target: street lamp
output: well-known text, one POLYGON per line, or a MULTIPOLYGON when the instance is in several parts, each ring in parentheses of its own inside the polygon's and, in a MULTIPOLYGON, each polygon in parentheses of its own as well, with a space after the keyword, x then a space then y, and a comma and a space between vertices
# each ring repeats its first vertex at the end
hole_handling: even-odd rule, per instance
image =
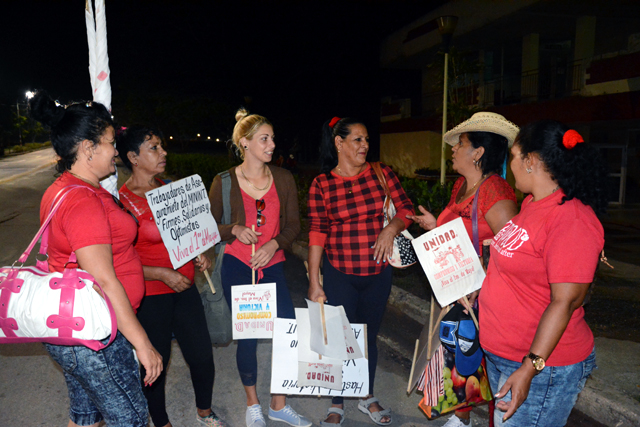
POLYGON ((459 18, 455 16, 443 16, 436 19, 438 26, 438 30, 442 38, 442 47, 444 51, 444 79, 443 102, 442 138, 441 147, 441 170, 440 181, 443 186, 445 182, 446 165, 445 158, 445 153, 446 145, 444 139, 444 135, 447 130, 447 111, 448 89, 448 56, 451 40, 459 18))

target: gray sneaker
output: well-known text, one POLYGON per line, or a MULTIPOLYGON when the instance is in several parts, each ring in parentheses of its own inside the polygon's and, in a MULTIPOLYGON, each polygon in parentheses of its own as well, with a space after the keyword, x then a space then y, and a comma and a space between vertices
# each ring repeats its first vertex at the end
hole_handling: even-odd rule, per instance
POLYGON ((268 416, 271 420, 284 422, 292 426, 301 427, 310 427, 312 424, 312 422, 303 416, 300 415, 287 404, 285 407, 278 411, 276 411, 269 407, 269 412, 268 416))
POLYGON ((255 404, 247 407, 246 414, 246 427, 266 427, 266 422, 262 412, 260 404, 255 404))

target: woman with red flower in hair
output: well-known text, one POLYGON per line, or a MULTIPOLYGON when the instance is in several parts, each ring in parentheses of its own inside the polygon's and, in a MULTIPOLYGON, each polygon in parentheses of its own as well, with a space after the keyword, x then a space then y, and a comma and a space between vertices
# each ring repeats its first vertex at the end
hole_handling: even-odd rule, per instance
POLYGON ((542 121, 523 126, 511 150, 512 156, 511 166, 516 182, 516 188, 528 195, 524 200, 520 212, 493 238, 488 272, 479 297, 480 342, 485 354, 491 387, 497 399, 494 421, 496 426, 561 426, 565 424, 578 395, 595 365, 594 337, 584 319, 583 302, 589 290, 604 243, 603 227, 595 215, 604 211, 607 201, 605 184, 607 173, 595 148, 585 143, 579 133, 556 121, 542 121))

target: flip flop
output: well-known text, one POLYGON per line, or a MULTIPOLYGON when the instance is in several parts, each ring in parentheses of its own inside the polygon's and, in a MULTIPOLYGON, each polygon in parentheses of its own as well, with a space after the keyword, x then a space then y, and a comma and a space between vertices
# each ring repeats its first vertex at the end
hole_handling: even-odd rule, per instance
POLYGON ((359 400, 358 409, 362 412, 368 415, 375 424, 382 426, 386 426, 392 424, 391 415, 391 409, 386 409, 376 412, 370 412, 369 407, 374 403, 379 403, 378 399, 374 397, 371 398, 366 400, 359 400), (386 416, 388 416, 390 420, 386 423, 380 421, 386 416))

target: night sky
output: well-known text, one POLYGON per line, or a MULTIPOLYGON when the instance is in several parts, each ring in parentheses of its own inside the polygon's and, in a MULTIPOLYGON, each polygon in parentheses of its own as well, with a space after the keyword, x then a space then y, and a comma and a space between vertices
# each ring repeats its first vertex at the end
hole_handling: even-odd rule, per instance
MULTIPOLYGON (((165 94, 176 98, 207 97, 235 108, 246 104, 252 112, 267 116, 274 124, 276 134, 312 140, 323 122, 335 115, 361 117, 369 126, 371 135, 378 129, 380 97, 379 43, 385 36, 444 2, 440 1, 363 0, 325 1, 225 1, 106 0, 107 26, 114 116, 118 115, 118 106, 133 95, 144 101, 151 94, 165 94)), ((91 97, 88 69, 88 53, 83 0, 3 0, 0 6, 0 123, 4 124, 9 106, 23 100, 25 90, 43 88, 62 101, 87 99, 91 97)))

